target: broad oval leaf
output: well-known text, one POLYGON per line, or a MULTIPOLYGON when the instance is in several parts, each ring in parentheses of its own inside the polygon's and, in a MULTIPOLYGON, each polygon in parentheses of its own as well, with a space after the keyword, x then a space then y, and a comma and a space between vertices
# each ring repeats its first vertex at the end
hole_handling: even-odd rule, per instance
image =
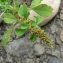
POLYGON ((12 31, 12 28, 9 28, 4 34, 2 38, 2 45, 5 46, 6 46, 10 39, 12 31))
POLYGON ((28 27, 29 26, 25 23, 24 22, 21 26, 21 29, 27 29, 28 27))
POLYGON ((37 38, 38 37, 34 34, 31 34, 30 39, 33 43, 37 38))
POLYGON ((43 21, 42 17, 38 16, 35 16, 36 20, 36 23, 39 24, 43 21))
POLYGON ((16 7, 17 8, 18 7, 19 9, 19 4, 18 0, 14 0, 14 4, 16 7))
POLYGON ((40 4, 42 0, 33 0, 31 4, 30 8, 32 8, 40 4))
POLYGON ((6 8, 7 9, 9 10, 13 10, 14 9, 11 5, 7 5, 6 8))
POLYGON ((38 14, 41 16, 46 17, 51 15, 52 13, 52 8, 49 6, 45 4, 41 4, 37 6, 32 9, 33 10, 38 14))
POLYGON ((8 5, 10 2, 10 0, 0 0, 0 3, 4 3, 4 5, 8 5))
POLYGON ((30 21, 31 26, 36 26, 37 25, 35 21, 31 20, 30 21))
POLYGON ((24 5, 21 5, 18 11, 18 15, 20 16, 24 16, 26 19, 28 16, 28 9, 26 4, 22 4, 24 5))
POLYGON ((25 29, 17 28, 15 29, 15 33, 17 36, 21 36, 27 31, 25 29))
POLYGON ((4 22, 9 24, 14 23, 15 19, 15 17, 10 13, 4 13, 3 18, 4 22))
POLYGON ((6 0, 6 2, 10 3, 12 1, 10 0, 6 0))

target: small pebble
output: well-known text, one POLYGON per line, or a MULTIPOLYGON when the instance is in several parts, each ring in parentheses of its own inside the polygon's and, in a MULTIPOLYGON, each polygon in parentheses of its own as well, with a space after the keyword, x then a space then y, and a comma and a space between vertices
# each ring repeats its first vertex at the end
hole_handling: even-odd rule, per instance
POLYGON ((40 55, 44 54, 45 51, 44 46, 39 45, 41 44, 35 44, 34 46, 34 50, 36 55, 40 55))

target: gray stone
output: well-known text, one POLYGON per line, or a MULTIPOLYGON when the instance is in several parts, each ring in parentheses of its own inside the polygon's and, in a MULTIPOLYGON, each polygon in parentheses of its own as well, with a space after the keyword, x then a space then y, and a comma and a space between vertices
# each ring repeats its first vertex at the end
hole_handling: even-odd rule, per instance
POLYGON ((59 19, 60 18, 59 15, 55 16, 59 19))
POLYGON ((52 54, 52 52, 53 51, 49 50, 45 52, 48 54, 52 54))
POLYGON ((58 31, 60 27, 63 27, 63 20, 57 19, 56 23, 58 27, 58 31))
POLYGON ((62 43, 59 37, 57 35, 56 39, 56 43, 60 45, 62 44, 62 43))
POLYGON ((54 45, 55 41, 55 36, 54 36, 50 34, 49 35, 49 36, 51 40, 51 41, 54 45))
POLYGON ((63 14, 60 13, 60 19, 63 20, 63 14))
POLYGON ((61 45, 61 52, 63 52, 63 45, 61 45))
POLYGON ((1 41, 2 37, 0 34, 0 39, 1 41))
POLYGON ((60 51, 58 50, 56 50, 52 52, 52 56, 53 55, 57 57, 60 58, 60 51))
POLYGON ((36 58, 35 60, 34 58, 35 63, 40 63, 40 58, 36 58))
POLYGON ((63 43, 63 29, 60 33, 60 38, 63 43))
POLYGON ((35 44, 34 46, 34 50, 36 55, 40 55, 44 54, 45 51, 44 46, 39 45, 41 44, 35 44))
POLYGON ((8 54, 7 53, 6 62, 8 62, 12 63, 13 62, 12 57, 8 54))
POLYGON ((26 38, 20 38, 22 39, 15 40, 11 42, 8 43, 5 49, 6 49, 7 53, 14 55, 19 56, 25 55, 32 54, 33 50, 33 46, 31 42, 26 38))
POLYGON ((21 4, 26 1, 23 0, 18 0, 20 5, 21 4))
POLYGON ((47 63, 61 63, 60 59, 56 57, 50 57, 47 63))
POLYGON ((48 47, 45 47, 46 53, 48 54, 52 54, 52 49, 48 47))
POLYGON ((26 0, 26 3, 29 7, 31 5, 31 1, 33 0, 26 0))
POLYGON ((55 33, 57 28, 55 24, 53 25, 51 25, 50 29, 51 27, 51 32, 52 34, 55 33))
POLYGON ((37 38, 35 42, 40 44, 41 41, 40 38, 37 38))
POLYGON ((48 63, 45 61, 41 62, 44 63, 48 63))
POLYGON ((61 52, 61 56, 63 59, 63 52, 61 52))
POLYGON ((19 4, 21 4, 25 2, 29 7, 30 5, 32 0, 18 0, 19 2, 19 4))
POLYGON ((26 63, 36 63, 32 60, 34 59, 26 59, 26 63))
POLYGON ((2 56, 0 58, 0 62, 4 62, 2 61, 4 60, 2 56))
POLYGON ((62 63, 63 63, 63 61, 61 62, 62 63))
POLYGON ((63 14, 63 10, 62 8, 60 12, 63 14))

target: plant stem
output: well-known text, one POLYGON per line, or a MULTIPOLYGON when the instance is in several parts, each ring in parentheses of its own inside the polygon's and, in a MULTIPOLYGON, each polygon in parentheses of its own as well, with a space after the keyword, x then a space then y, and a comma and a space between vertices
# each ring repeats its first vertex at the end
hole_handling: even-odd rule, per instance
POLYGON ((0 18, 2 17, 6 10, 5 11, 1 13, 0 18))

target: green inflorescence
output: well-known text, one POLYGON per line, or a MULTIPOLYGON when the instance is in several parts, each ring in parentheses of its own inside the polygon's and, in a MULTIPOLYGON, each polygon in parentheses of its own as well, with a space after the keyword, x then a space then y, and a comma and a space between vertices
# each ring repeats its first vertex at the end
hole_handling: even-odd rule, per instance
POLYGON ((53 48, 53 44, 50 39, 47 35, 45 31, 44 30, 40 30, 42 29, 38 26, 34 26, 36 27, 31 27, 30 29, 32 34, 36 34, 36 36, 40 38, 42 41, 43 39, 43 43, 44 42, 49 46, 53 48))
POLYGON ((48 46, 53 48, 53 44, 50 39, 47 35, 45 31, 41 29, 38 25, 34 26, 33 27, 30 23, 30 20, 29 19, 25 21, 24 22, 29 25, 29 29, 31 33, 31 34, 35 34, 38 38, 41 38, 39 39, 44 41, 42 42, 46 42, 44 43, 48 45, 48 46))

